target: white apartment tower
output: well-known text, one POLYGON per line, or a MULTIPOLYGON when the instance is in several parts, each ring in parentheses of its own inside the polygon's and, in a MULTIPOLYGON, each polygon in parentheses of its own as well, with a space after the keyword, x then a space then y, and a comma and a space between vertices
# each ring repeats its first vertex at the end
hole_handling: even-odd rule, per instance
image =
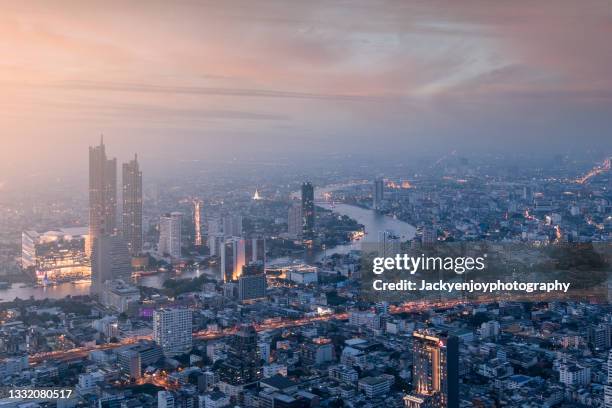
POLYGON ((173 213, 168 213, 161 216, 159 227, 160 233, 158 247, 158 252, 161 254, 168 254, 172 259, 179 259, 181 256, 181 235, 182 213, 178 212, 171 212, 173 213))
POLYGON ((164 355, 169 356, 179 355, 190 351, 192 347, 192 314, 191 310, 182 308, 166 308, 154 311, 153 318, 153 339, 162 349, 164 355))

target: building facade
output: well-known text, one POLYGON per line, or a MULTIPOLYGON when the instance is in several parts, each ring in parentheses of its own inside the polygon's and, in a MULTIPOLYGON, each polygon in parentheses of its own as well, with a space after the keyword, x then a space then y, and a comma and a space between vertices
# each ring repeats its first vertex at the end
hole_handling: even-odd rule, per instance
POLYGON ((132 161, 123 164, 122 169, 122 233, 127 243, 130 254, 137 255, 142 252, 143 237, 142 226, 143 206, 142 183, 142 175, 136 155, 132 161))
POLYGON ((192 313, 190 309, 176 308, 166 308, 154 311, 153 318, 153 339, 162 349, 165 356, 173 356, 182 354, 191 350, 192 346, 192 313))
POLYGON ((181 259, 182 233, 182 213, 178 212, 173 212, 162 215, 160 219, 159 229, 160 235, 159 234, 158 251, 160 255, 168 255, 174 259, 181 259))
POLYGON ((111 234, 115 233, 117 226, 116 218, 117 216, 117 180, 116 159, 107 159, 105 147, 102 138, 99 146, 89 147, 89 222, 90 252, 94 244, 94 242, 101 234, 111 234))

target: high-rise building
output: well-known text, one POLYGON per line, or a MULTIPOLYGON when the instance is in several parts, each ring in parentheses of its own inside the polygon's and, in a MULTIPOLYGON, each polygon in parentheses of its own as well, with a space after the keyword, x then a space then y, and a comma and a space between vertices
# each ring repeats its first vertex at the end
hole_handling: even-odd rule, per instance
POLYGON ((194 223, 194 245, 197 247, 202 246, 202 233, 201 229, 202 225, 201 212, 201 208, 202 202, 198 198, 193 201, 194 208, 193 206, 194 216, 193 215, 194 223))
POLYGON ((181 238, 182 232, 182 213, 178 212, 173 212, 162 215, 160 219, 159 230, 160 232, 158 246, 158 252, 163 255, 167 254, 174 259, 181 259, 181 248, 182 242, 181 238))
POLYGON ((257 236, 245 240, 245 264, 248 264, 250 262, 260 262, 265 265, 266 260, 265 249, 266 251, 265 242, 265 238, 262 236, 257 236))
POLYGON ((229 215, 224 217, 223 218, 223 232, 226 237, 235 236, 233 237, 238 237, 242 236, 243 230, 243 217, 240 215, 229 215))
POLYGON ((221 233, 217 233, 211 234, 209 232, 207 243, 209 250, 211 256, 216 256, 220 257, 221 249, 225 240, 225 236, 221 233))
POLYGON ((302 183, 301 194, 302 229, 302 238, 307 244, 311 244, 314 239, 315 221, 314 186, 309 182, 302 183))
POLYGON ((143 203, 142 186, 142 173, 140 170, 136 154, 134 159, 127 163, 124 163, 122 167, 122 229, 123 235, 126 240, 130 254, 135 255, 139 254, 142 250, 143 235, 142 230, 143 203))
POLYGON ((302 215, 302 209, 300 204, 294 204, 289 207, 288 214, 288 234, 290 238, 295 239, 300 239, 302 235, 302 228, 303 224, 302 215))
POLYGON ((266 296, 266 290, 267 286, 264 266, 263 262, 259 262, 251 262, 247 265, 243 266, 242 273, 238 280, 239 281, 238 288, 238 296, 240 301, 245 301, 263 298, 266 296))
POLYGON ((239 237, 229 237, 231 238, 226 238, 220 249, 220 258, 221 280, 224 282, 228 282, 237 280, 241 274, 243 266, 246 264, 246 255, 245 246, 246 240, 239 237))
POLYGON ((153 339, 162 349, 165 356, 173 356, 183 354, 190 351, 192 347, 192 314, 191 310, 182 308, 163 308, 165 309, 155 310, 153 314, 153 339))
POLYGON ((89 229, 90 245, 89 252, 93 248, 94 242, 101 234, 111 234, 115 233, 117 225, 116 221, 117 213, 117 180, 116 159, 107 159, 104 142, 102 138, 99 146, 90 146, 89 151, 89 229))
POLYGON ((90 260, 86 253, 88 249, 88 227, 82 228, 63 228, 58 230, 41 233, 34 231, 23 231, 22 236, 22 269, 30 274, 40 282, 53 282, 89 278, 91 274, 90 260))
POLYGON ((227 358, 223 362, 220 371, 220 380, 232 385, 241 385, 250 384, 261 379, 262 373, 262 360, 258 354, 257 339, 257 333, 252 325, 242 325, 238 331, 230 340, 230 347, 227 358))
POLYGON ((607 381, 604 387, 604 408, 612 408, 612 351, 610 349, 607 361, 607 381))
POLYGON ((384 180, 382 179, 377 179, 374 181, 373 190, 373 208, 376 210, 380 210, 382 207, 382 203, 384 199, 384 180))
POLYGON ((431 227, 423 227, 421 241, 422 245, 426 246, 430 246, 436 243, 437 241, 437 232, 435 228, 431 227))
POLYGON ((119 280, 126 282, 131 282, 131 259, 126 242, 120 235, 105 235, 100 236, 95 240, 91 257, 91 291, 92 295, 98 295, 104 290, 106 281, 119 280))
POLYGON ((399 253, 401 249, 400 246, 401 243, 399 238, 390 230, 389 230, 379 232, 378 249, 378 256, 383 257, 392 257, 399 253))
MULTIPOLYGON (((413 382, 414 394, 412 403, 417 404, 418 400, 429 401, 435 401, 434 406, 438 408, 459 408, 459 397, 458 393, 459 385, 459 363, 458 338, 429 330, 420 330, 413 332, 413 382)), ((411 401, 405 399, 406 404, 411 401)))

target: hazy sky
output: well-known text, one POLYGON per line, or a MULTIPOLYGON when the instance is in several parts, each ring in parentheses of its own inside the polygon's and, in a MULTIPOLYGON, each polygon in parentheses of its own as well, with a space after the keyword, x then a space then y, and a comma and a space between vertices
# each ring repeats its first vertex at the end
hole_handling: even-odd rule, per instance
POLYGON ((176 160, 181 157, 207 159, 312 152, 422 151, 503 147, 554 151, 577 147, 595 147, 608 154, 612 141, 612 0, 470 1, 376 1, 268 0, 246 1, 0 1, 0 184, 26 172, 84 171, 88 147, 104 133, 110 153, 122 160, 137 150, 145 164, 176 160))

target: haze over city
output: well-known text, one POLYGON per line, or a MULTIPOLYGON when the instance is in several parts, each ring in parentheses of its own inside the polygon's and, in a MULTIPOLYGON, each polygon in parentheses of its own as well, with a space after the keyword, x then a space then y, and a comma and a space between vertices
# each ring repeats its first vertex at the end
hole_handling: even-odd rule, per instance
POLYGON ((17 185, 30 176, 40 181, 83 174, 86 164, 84 151, 103 134, 121 160, 138 151, 144 167, 154 172, 164 162, 170 172, 177 161, 201 160, 213 167, 226 160, 287 160, 309 154, 315 162, 332 152, 377 160, 458 152, 589 153, 598 161, 610 152, 612 112, 612 49, 608 45, 612 32, 612 7, 608 0, 595 1, 509 2, 466 1, 406 2, 329 1, 185 2, 1 2, 0 29, 0 87, 0 124, 2 128, 0 160, 0 186, 17 185))

